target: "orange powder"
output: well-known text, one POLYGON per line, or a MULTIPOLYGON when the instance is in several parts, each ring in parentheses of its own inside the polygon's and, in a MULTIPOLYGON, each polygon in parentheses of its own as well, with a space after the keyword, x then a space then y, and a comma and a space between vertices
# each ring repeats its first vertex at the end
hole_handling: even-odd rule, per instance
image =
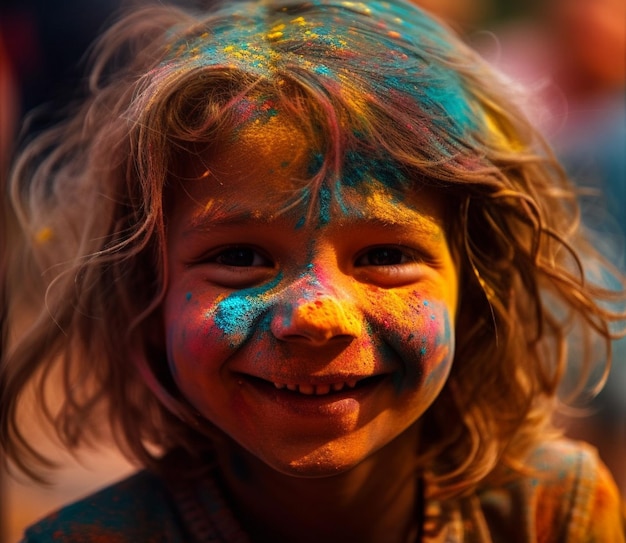
POLYGON ((335 336, 347 334, 357 336, 361 334, 361 324, 358 318, 349 310, 346 311, 340 302, 332 298, 325 297, 298 306, 293 315, 293 324, 297 329, 306 328, 316 340, 326 341, 335 336))
POLYGON ((282 114, 277 113, 266 118, 256 119, 235 134, 236 139, 233 144, 237 149, 239 154, 243 157, 252 154, 259 164, 263 164, 269 172, 287 171, 296 177, 305 175, 310 155, 310 144, 302 130, 282 114), (285 157, 290 157, 289 162, 285 161, 285 157))

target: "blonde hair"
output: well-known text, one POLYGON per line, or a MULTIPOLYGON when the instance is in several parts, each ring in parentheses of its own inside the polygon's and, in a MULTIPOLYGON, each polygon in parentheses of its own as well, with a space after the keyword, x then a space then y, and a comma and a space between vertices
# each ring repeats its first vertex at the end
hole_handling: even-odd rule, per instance
MULTIPOLYGON (((211 443, 204 424, 176 390, 159 342, 159 307, 168 278, 163 253, 167 219, 167 194, 182 158, 201 146, 215 147, 237 129, 242 117, 242 103, 268 99, 305 129, 322 158, 309 182, 311 189, 341 175, 345 157, 356 152, 370 156, 373 164, 391 162, 403 173, 391 181, 406 191, 425 184, 444 195, 447 203, 449 241, 461 263, 461 297, 457 327, 455 364, 443 392, 423 417, 421 463, 443 496, 471 490, 502 464, 521 466, 529 446, 552 435, 550 420, 558 388, 567 367, 573 329, 581 347, 580 384, 587 382, 597 354, 595 336, 609 343, 613 324, 625 316, 616 309, 625 293, 590 284, 584 269, 610 269, 579 233, 576 199, 562 171, 510 99, 505 82, 443 26, 405 2, 223 2, 205 14, 162 7, 139 10, 112 27, 97 45, 89 95, 64 122, 35 138, 16 159, 9 185, 11 203, 6 212, 20 226, 21 238, 11 241, 6 266, 6 287, 11 296, 10 316, 17 314, 28 293, 36 313, 24 333, 5 325, 4 334, 16 334, 2 360, 0 446, 19 468, 36 477, 46 461, 24 437, 16 416, 26 386, 35 382, 40 406, 67 447, 75 448, 90 435, 98 417, 106 417, 120 448, 144 465, 155 466, 160 453, 180 446, 192 450, 211 443), (61 371, 64 402, 56 413, 46 405, 45 384, 55 366, 61 371)), ((608 371, 608 356, 598 362, 608 371)))

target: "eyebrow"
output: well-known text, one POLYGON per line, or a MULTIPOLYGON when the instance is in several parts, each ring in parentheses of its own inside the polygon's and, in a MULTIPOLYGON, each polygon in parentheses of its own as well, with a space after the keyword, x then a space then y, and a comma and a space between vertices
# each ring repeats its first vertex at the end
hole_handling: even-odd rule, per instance
POLYGON ((243 208, 239 207, 234 204, 230 205, 226 202, 222 201, 216 202, 212 200, 205 205, 203 209, 195 213, 185 221, 185 227, 182 233, 187 234, 196 231, 205 231, 217 226, 229 226, 248 225, 253 222, 264 222, 269 224, 283 214, 279 212, 268 213, 264 210, 243 208))
POLYGON ((337 222, 343 228, 356 231, 362 225, 367 225, 381 228, 382 229, 386 228, 405 229, 406 234, 435 238, 439 238, 445 235, 445 226, 441 224, 426 214, 421 214, 410 217, 401 216, 391 221, 386 217, 375 216, 377 215, 362 217, 348 217, 337 222))
MULTIPOLYGON (((206 231, 221 227, 249 227, 252 223, 259 224, 273 224, 286 215, 281 212, 268 212, 264 210, 238 209, 234 206, 229 210, 223 208, 228 205, 225 201, 215 204, 213 201, 202 210, 187 219, 183 231, 183 235, 206 231)), ((437 237, 445 232, 445 226, 436 221, 428 214, 414 210, 415 214, 411 216, 401 212, 393 215, 388 212, 376 213, 375 209, 369 208, 367 215, 345 215, 333 218, 328 226, 336 225, 342 228, 351 229, 357 229, 363 225, 368 225, 383 228, 399 227, 404 228, 410 228, 412 233, 419 233, 423 235, 437 237)), ((309 220, 318 221, 317 216, 313 215, 309 220)))

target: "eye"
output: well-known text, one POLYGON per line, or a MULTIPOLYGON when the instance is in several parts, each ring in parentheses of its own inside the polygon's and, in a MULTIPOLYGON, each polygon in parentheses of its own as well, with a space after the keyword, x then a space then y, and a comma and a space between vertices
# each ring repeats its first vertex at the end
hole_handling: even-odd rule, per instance
POLYGON ((387 245, 368 247, 358 255, 354 264, 355 276, 358 280, 385 288, 395 288, 421 281, 428 266, 422 253, 410 247, 387 245))
POLYGON ((262 251, 252 246, 238 245, 217 247, 208 253, 190 264, 199 268, 206 280, 216 285, 234 289, 245 288, 262 283, 272 278, 276 272, 274 262, 262 251))
POLYGON ((416 260, 409 255, 408 256, 406 250, 396 247, 381 246, 372 248, 358 257, 354 265, 358 267, 367 266, 394 266, 404 264, 416 260))
POLYGON ((257 251, 252 248, 243 246, 226 247, 213 255, 206 260, 225 266, 240 267, 272 267, 271 261, 257 251))

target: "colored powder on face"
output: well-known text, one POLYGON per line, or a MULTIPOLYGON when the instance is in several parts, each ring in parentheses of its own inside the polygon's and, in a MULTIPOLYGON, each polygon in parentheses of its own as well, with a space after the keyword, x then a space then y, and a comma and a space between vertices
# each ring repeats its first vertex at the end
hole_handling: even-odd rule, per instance
POLYGON ((324 163, 324 155, 318 152, 312 152, 308 164, 307 175, 311 177, 315 175, 319 172, 322 167, 324 163))
POLYGON ((330 222, 331 214, 331 204, 333 196, 331 191, 326 183, 323 183, 319 190, 319 221, 320 225, 325 225, 330 222))
POLYGON ((396 222, 399 212, 399 208, 388 205, 395 199, 389 194, 382 190, 372 190, 368 195, 366 201, 366 207, 370 212, 376 216, 387 220, 391 224, 396 222))
MULTIPOLYGON (((324 207, 320 211, 321 225, 346 219, 353 219, 372 218, 390 225, 410 224, 414 225, 421 219, 415 216, 414 209, 404 202, 405 191, 393 191, 376 179, 364 178, 358 188, 346 187, 340 181, 336 182, 330 195, 326 187, 318 200, 322 201, 323 196, 324 207)), ((423 218, 425 232, 433 230, 426 225, 428 220, 423 218)))
MULTIPOLYGON (((165 66, 175 60, 184 65, 233 67, 271 81, 299 72, 313 78, 321 93, 340 98, 355 118, 362 117, 366 122, 358 126, 366 126, 374 108, 380 108, 383 98, 390 99, 398 110, 423 111, 427 114, 413 115, 416 126, 425 119, 438 127, 426 126, 423 135, 424 147, 436 148, 438 155, 452 155, 441 142, 441 134, 451 134, 458 138, 474 126, 475 118, 459 76, 444 61, 433 63, 419 51, 432 51, 443 60, 451 49, 441 30, 418 10, 407 6, 377 2, 368 3, 344 2, 331 9, 320 9, 312 2, 307 4, 305 15, 294 16, 286 6, 282 14, 263 6, 243 3, 224 10, 223 26, 216 26, 212 32, 186 36, 173 45, 165 66), (348 24, 344 9, 368 15, 358 26, 348 24)), ((286 154, 272 160, 278 147, 293 153, 292 126, 282 120, 277 108, 278 99, 260 93, 243 98, 234 108, 238 117, 235 135, 238 143, 260 151, 270 173, 287 167, 286 154)), ((373 155, 359 150, 348 150, 344 160, 341 182, 346 187, 359 187, 375 180, 394 190, 406 189, 410 180, 399 164, 380 154, 373 155)), ((348 213, 349 207, 336 187, 322 184, 318 196, 320 226, 330 223, 333 198, 343 214, 348 213)), ((320 153, 314 153, 308 165, 309 176, 319 172, 325 159, 320 153)), ((374 193, 368 205, 382 204, 384 197, 374 193)), ((295 228, 302 228, 306 221, 302 217, 295 228)), ((347 130, 358 130, 354 127, 341 127, 347 130)), ((371 144, 363 134, 364 144, 371 144)))
MULTIPOLYGON (((337 206, 340 217, 362 217, 372 210, 380 218, 385 218, 391 224, 398 222, 398 204, 403 193, 408 187, 409 181, 399 165, 388 159, 373 157, 369 154, 358 152, 347 152, 344 165, 331 190, 328 180, 322 183, 318 190, 317 203, 319 227, 331 223, 334 207, 337 206), (351 206, 351 201, 358 195, 357 201, 351 206), (344 189, 355 189, 359 192, 351 192, 344 189)), ((322 166, 323 155, 314 152, 308 168, 308 175, 315 175, 322 166)), ((310 201, 309 187, 301 188, 302 201, 310 201)), ((301 228, 307 222, 303 216, 297 221, 296 228, 301 228)))
POLYGON ((350 151, 346 153, 342 174, 342 182, 347 186, 352 187, 356 187, 364 182, 374 179, 386 186, 395 189, 400 189, 406 186, 407 182, 406 176, 397 163, 394 162, 390 157, 378 156, 374 156, 358 151, 350 151))
POLYGON ((341 181, 337 181, 335 185, 333 195, 335 200, 339 206, 341 214, 345 217, 349 216, 350 212, 350 208, 346 203, 343 196, 342 185, 341 181))
MULTIPOLYGON (((462 80, 447 61, 454 54, 446 33, 418 9, 407 5, 383 2, 362 3, 342 2, 332 7, 310 2, 295 14, 287 4, 283 10, 273 10, 264 5, 240 2, 222 8, 212 31, 184 36, 170 47, 170 56, 162 63, 163 71, 204 67, 233 68, 268 81, 307 80, 311 78, 322 94, 340 98, 355 118, 370 120, 374 109, 380 109, 383 103, 401 112, 410 111, 411 127, 420 141, 420 146, 446 158, 457 155, 456 141, 465 138, 484 121, 478 122, 462 80), (352 24, 356 14, 361 14, 359 24, 352 24)), ((277 113, 273 100, 261 95, 237 105, 242 125, 267 123, 277 113)), ((370 157, 370 175, 391 187, 403 186, 406 182, 403 172, 383 160, 380 170, 370 157)), ((358 184, 364 175, 360 167, 362 156, 346 161, 343 181, 349 185, 358 184)))
MULTIPOLYGON (((406 387, 410 387, 421 381, 428 382, 430 374, 437 368, 437 376, 448 369, 453 357, 454 345, 448 311, 444 303, 438 302, 434 305, 424 300, 424 293, 416 291, 410 293, 388 290, 380 291, 373 289, 367 295, 367 299, 362 302, 363 306, 369 308, 365 312, 366 322, 374 333, 373 338, 377 338, 378 350, 384 358, 402 361, 404 368, 396 383, 398 392, 406 387)), ((432 382, 437 382, 433 377, 432 382)))
POLYGON ((325 341, 336 335, 348 334, 357 337, 361 335, 361 322, 354 314, 353 310, 345 308, 341 300, 327 297, 321 297, 315 300, 298 305, 291 315, 291 324, 300 329, 306 329, 311 336, 317 339, 325 341))
POLYGON ((219 302, 214 310, 214 322, 231 340, 233 346, 241 343, 247 338, 255 324, 268 308, 268 302, 265 295, 279 284, 282 278, 282 274, 278 274, 271 282, 257 287, 244 289, 234 292, 219 302))
POLYGON ((246 108, 241 116, 237 111, 237 126, 232 135, 232 141, 255 150, 265 160, 269 160, 279 151, 280 157, 273 158, 271 167, 277 170, 298 161, 301 153, 308 149, 308 142, 300 130, 283 115, 279 115, 274 106, 268 107, 264 97, 260 97, 257 104, 256 97, 247 97, 246 102, 246 108), (284 156, 289 156, 288 162, 284 156))

